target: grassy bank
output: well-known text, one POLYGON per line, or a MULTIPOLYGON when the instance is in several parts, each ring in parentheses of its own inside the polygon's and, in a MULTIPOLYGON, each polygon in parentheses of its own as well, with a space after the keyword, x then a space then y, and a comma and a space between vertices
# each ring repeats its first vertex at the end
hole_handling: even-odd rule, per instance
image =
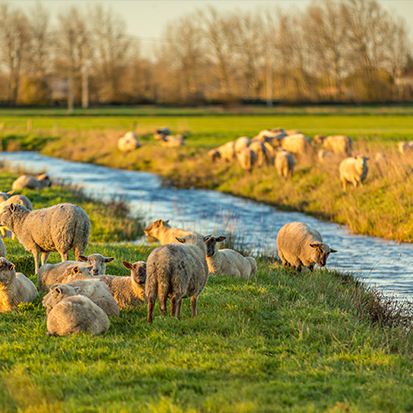
MULTIPOLYGON (((247 281, 222 276, 210 279, 199 300, 198 317, 191 320, 189 300, 183 303, 183 317, 181 322, 160 316, 157 307, 153 325, 146 324, 146 308, 140 308, 122 311, 120 317, 112 317, 110 331, 100 336, 47 337, 45 311, 41 304, 41 296, 33 303, 19 305, 18 310, 0 314, 0 412, 127 412, 132 411, 165 413, 174 412, 278 412, 341 411, 368 412, 408 411, 413 409, 413 375, 413 337, 397 317, 391 317, 386 303, 351 277, 324 270, 297 274, 263 258, 259 260, 257 278, 247 281)), ((107 265, 107 274, 128 275, 120 261, 125 260, 132 262, 147 259, 151 248, 134 245, 111 245, 100 243, 89 243, 87 254, 96 252, 117 258, 107 265)), ((9 259, 35 282, 33 259, 16 240, 5 239, 9 259)), ((54 204, 47 191, 39 192, 35 202, 37 206, 54 204)), ((92 238, 96 241, 104 241, 99 237, 98 218, 92 226, 92 238)), ((91 202, 89 212, 95 210, 97 217, 104 218, 106 210, 98 212, 100 206, 91 202)), ((52 253, 50 261, 55 263, 60 258, 52 253)), ((111 226, 116 226, 115 218, 111 218, 111 226)), ((0 182, 6 183, 2 174, 0 182)))

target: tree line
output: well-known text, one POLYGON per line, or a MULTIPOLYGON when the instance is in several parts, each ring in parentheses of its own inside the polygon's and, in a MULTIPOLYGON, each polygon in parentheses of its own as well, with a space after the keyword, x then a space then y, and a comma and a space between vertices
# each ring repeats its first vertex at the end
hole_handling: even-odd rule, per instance
POLYGON ((0 102, 4 105, 37 105, 68 104, 70 110, 75 105, 152 103, 156 104, 187 105, 214 103, 266 102, 270 105, 273 101, 294 103, 309 102, 363 102, 408 101, 413 99, 413 83, 409 77, 413 70, 413 62, 405 20, 388 12, 375 0, 352 0, 330 1, 315 1, 301 11, 283 11, 270 7, 247 12, 243 11, 218 12, 212 5, 167 23, 161 39, 151 46, 151 58, 142 53, 142 41, 129 35, 124 22, 118 13, 99 4, 89 8, 73 7, 60 11, 55 24, 43 3, 37 3, 29 10, 17 7, 8 2, 0 2, 0 102))

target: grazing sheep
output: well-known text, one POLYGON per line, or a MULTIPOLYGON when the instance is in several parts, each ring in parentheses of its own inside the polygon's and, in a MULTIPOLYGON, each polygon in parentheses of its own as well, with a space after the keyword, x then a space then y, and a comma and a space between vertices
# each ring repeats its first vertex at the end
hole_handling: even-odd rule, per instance
POLYGON ((159 219, 154 221, 151 225, 145 228, 144 232, 147 237, 151 237, 157 239, 161 245, 172 243, 178 243, 176 236, 181 238, 193 232, 177 228, 171 228, 168 223, 170 221, 159 219))
POLYGON ((51 251, 59 251, 63 262, 68 260, 68 251, 73 248, 77 261, 81 255, 83 255, 87 247, 90 230, 90 219, 81 207, 71 204, 60 204, 50 207, 32 211, 27 210, 24 206, 11 204, 0 213, 0 225, 5 226, 13 232, 26 249, 33 254, 35 262, 35 269, 36 275, 39 268, 40 252, 43 266, 46 262, 51 251))
POLYGON ((318 144, 322 144, 325 149, 334 154, 351 156, 353 145, 353 143, 350 137, 341 135, 334 136, 316 135, 314 139, 314 143, 318 144))
POLYGON ((275 159, 275 167, 279 175, 285 179, 291 178, 293 174, 295 165, 295 161, 293 156, 289 152, 282 150, 278 151, 277 151, 275 159))
POLYGON ((366 178, 368 171, 367 161, 369 158, 365 156, 359 156, 355 157, 350 157, 343 160, 340 164, 339 168, 340 174, 340 178, 343 184, 344 191, 347 187, 348 183, 352 183, 356 187, 360 184, 362 187, 364 181, 366 178))
POLYGON ((40 267, 37 274, 38 286, 40 291, 44 292, 48 292, 51 286, 56 283, 59 278, 64 274, 68 267, 73 266, 78 266, 79 268, 88 267, 92 276, 106 275, 106 263, 113 261, 113 257, 105 257, 100 254, 92 254, 88 256, 81 255, 79 258, 83 262, 73 261, 66 261, 55 264, 45 264, 40 267))
POLYGON ((320 268, 325 266, 329 254, 337 252, 324 243, 319 232, 305 224, 298 222, 293 222, 284 225, 278 233, 277 240, 277 245, 278 253, 282 261, 284 267, 288 265, 294 266, 299 273, 302 267, 308 267, 312 272, 316 263, 320 268))
POLYGON ((302 135, 302 132, 298 130, 285 130, 287 131, 283 131, 288 135, 286 136, 298 135, 302 135))
POLYGON ((245 137, 239 137, 235 142, 235 147, 234 147, 236 155, 237 155, 250 145, 251 141, 249 138, 244 136, 245 137))
POLYGON ((323 149, 319 149, 317 153, 317 158, 318 156, 319 161, 323 162, 327 159, 331 159, 334 158, 334 155, 326 150, 322 148, 323 149))
POLYGON ((140 147, 140 144, 138 138, 134 132, 130 131, 118 139, 118 148, 121 152, 125 154, 125 153, 130 152, 140 147))
POLYGON ((263 144, 266 150, 266 162, 271 165, 273 165, 277 151, 269 142, 264 142, 263 144))
POLYGON ((196 316, 197 303, 197 299, 205 287, 209 275, 206 259, 206 251, 205 240, 209 237, 203 237, 198 234, 190 234, 177 240, 183 244, 169 244, 161 246, 152 251, 147 260, 147 275, 145 287, 145 294, 148 301, 148 322, 152 324, 153 318, 153 314, 156 298, 159 297, 159 302, 161 313, 166 315, 166 305, 168 296, 171 297, 171 316, 181 319, 181 309, 182 299, 191 297, 192 318, 196 316))
POLYGON ((132 264, 126 261, 122 261, 123 266, 131 270, 131 276, 119 276, 105 275, 97 278, 105 283, 120 309, 142 306, 145 302, 145 292, 146 270, 146 263, 142 261, 136 262, 132 264))
POLYGON ((279 133, 270 138, 267 138, 266 141, 269 144, 274 148, 278 148, 281 147, 282 143, 282 140, 288 136, 284 133, 279 133))
POLYGON ((28 279, 24 274, 15 272, 15 265, 5 258, 0 258, 0 312, 8 311, 14 309, 22 302, 29 302, 35 300, 38 295, 37 289, 31 280, 28 279))
POLYGON ((257 162, 257 154, 252 150, 248 147, 241 151, 241 152, 237 153, 237 158, 239 163, 244 171, 251 172, 252 169, 257 162))
POLYGON ((6 200, 10 198, 8 197, 11 196, 14 192, 14 190, 6 192, 0 192, 0 203, 6 201, 6 200))
POLYGON ((295 134, 297 135, 292 135, 285 138, 281 140, 281 147, 287 151, 295 155, 299 156, 312 155, 312 147, 310 139, 306 136, 302 134, 295 134))
POLYGON ((13 190, 20 190, 25 188, 32 189, 37 189, 39 190, 51 186, 51 182, 49 177, 45 174, 40 174, 37 178, 25 175, 23 175, 18 178, 13 182, 12 187, 13 190))
POLYGON ((407 153, 411 154, 413 150, 413 142, 399 142, 398 145, 399 152, 402 153, 406 154, 407 153))
POLYGON ((235 143, 231 141, 219 146, 219 147, 208 152, 208 154, 214 163, 216 159, 220 159, 227 162, 232 162, 235 158, 235 143))
POLYGON ((256 153, 257 156, 256 165, 261 168, 269 157, 269 154, 265 146, 262 142, 256 141, 252 141, 248 148, 248 149, 256 153))
POLYGON ((208 268, 210 273, 215 275, 224 274, 228 275, 232 277, 247 279, 254 277, 257 271, 257 265, 256 260, 252 257, 244 257, 239 253, 231 249, 226 249, 218 250, 218 243, 223 241, 227 238, 224 236, 217 237, 210 237, 205 241, 206 247, 206 257, 208 268))
POLYGON ((77 334, 83 331, 87 331, 95 335, 100 334, 108 330, 110 324, 108 316, 103 310, 87 297, 81 295, 77 295, 78 289, 67 285, 61 286, 55 284, 47 296, 44 297, 43 304, 47 309, 47 323, 48 335, 54 335, 63 336, 73 334, 77 334))

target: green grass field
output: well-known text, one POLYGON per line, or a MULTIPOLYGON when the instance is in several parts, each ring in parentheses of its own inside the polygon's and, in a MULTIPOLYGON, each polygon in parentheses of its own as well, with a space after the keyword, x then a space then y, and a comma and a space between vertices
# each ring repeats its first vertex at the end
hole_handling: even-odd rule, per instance
MULTIPOLYGON (((282 268, 271 260, 260 258, 256 279, 247 281, 224 276, 211 278, 199 299, 198 318, 190 319, 190 303, 184 299, 182 321, 161 317, 157 307, 153 325, 146 324, 146 307, 122 311, 120 317, 112 317, 110 329, 103 335, 93 337, 87 334, 65 337, 47 337, 45 312, 40 296, 34 303, 21 304, 17 310, 0 314, 0 411, 5 413, 26 412, 129 412, 133 411, 157 413, 205 412, 370 412, 411 411, 413 407, 413 335, 387 313, 385 302, 351 277, 324 270, 304 271, 300 274, 282 268)), ((152 248, 135 245, 117 245, 101 243, 107 238, 100 234, 99 222, 106 213, 98 203, 78 203, 97 217, 92 226, 91 237, 95 242, 89 244, 87 254, 97 252, 116 259, 107 265, 107 274, 129 275, 120 262, 146 260, 152 248)), ((16 240, 5 239, 8 259, 35 282, 33 258, 16 240)), ((60 202, 61 188, 36 193, 35 206, 40 207, 60 202)), ((0 185, 6 185, 13 176, 4 172, 0 177, 0 185)), ((58 253, 52 253, 49 262, 59 262, 58 253)), ((112 216, 111 225, 115 228, 121 222, 112 216)))

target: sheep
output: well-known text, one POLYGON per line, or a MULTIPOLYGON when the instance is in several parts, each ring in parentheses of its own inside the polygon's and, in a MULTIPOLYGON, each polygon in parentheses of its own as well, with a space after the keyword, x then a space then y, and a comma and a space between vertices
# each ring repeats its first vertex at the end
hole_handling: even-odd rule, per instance
POLYGON ((267 138, 266 141, 268 143, 274 148, 276 148, 281 147, 282 143, 282 140, 288 136, 284 133, 279 133, 270 138, 267 138))
POLYGON ((142 306, 145 302, 145 290, 146 272, 147 264, 142 261, 136 262, 132 264, 126 261, 122 261, 123 266, 131 270, 131 276, 116 276, 108 275, 96 277, 96 278, 105 283, 120 309, 142 306))
POLYGON ((300 134, 301 136, 302 132, 298 130, 286 130, 283 132, 285 132, 287 136, 297 135, 300 134))
POLYGON ((169 224, 168 225, 169 220, 157 219, 149 226, 144 229, 144 232, 147 237, 151 237, 157 239, 161 245, 172 243, 177 243, 176 237, 183 237, 193 232, 177 228, 171 228, 169 224))
POLYGON ((171 130, 169 128, 165 127, 161 127, 161 128, 156 129, 155 134, 161 135, 165 135, 166 136, 171 134, 171 130))
POLYGON ((166 315, 166 305, 168 296, 171 297, 171 316, 181 319, 181 309, 182 299, 191 297, 192 318, 196 317, 197 311, 197 299, 205 287, 209 274, 206 259, 206 249, 205 242, 210 236, 204 237, 195 233, 176 239, 182 244, 169 244, 161 246, 152 251, 147 260, 147 275, 145 287, 145 293, 148 303, 148 323, 152 323, 154 307, 156 299, 159 295, 159 302, 161 313, 166 315))
POLYGON ((244 257, 239 253, 231 249, 226 249, 218 250, 218 243, 223 241, 227 238, 224 236, 217 237, 210 237, 205 241, 206 247, 206 257, 208 268, 210 273, 215 275, 224 274, 228 275, 232 277, 247 279, 254 277, 257 271, 257 265, 256 260, 252 257, 244 257))
POLYGON ((302 156, 312 154, 312 148, 310 139, 306 136, 302 134, 294 134, 296 135, 291 135, 281 140, 281 147, 287 151, 295 155, 302 156))
MULTIPOLYGON (((63 284, 67 284, 69 282, 73 280, 88 280, 94 278, 90 271, 91 267, 80 267, 77 265, 69 265, 62 274, 57 277, 55 283, 63 284)), ((43 283, 42 284, 43 291, 47 291, 47 287, 50 291, 50 285, 43 283)))
POLYGON ((5 258, 1 257, 0 260, 0 312, 8 311, 14 309, 22 302, 29 302, 34 300, 37 298, 38 294, 37 290, 33 282, 27 278, 24 274, 15 272, 15 265, 5 258))
POLYGON ((181 146, 185 146, 186 144, 184 139, 185 139, 184 135, 180 134, 179 134, 175 136, 170 135, 166 136, 159 140, 162 146, 177 147, 181 146))
POLYGON ((251 171, 253 167, 257 162, 257 154, 252 150, 248 147, 241 151, 241 152, 237 153, 237 158, 239 163, 244 171, 251 172, 251 171))
POLYGON ((293 174, 295 165, 295 161, 293 156, 289 152, 282 150, 278 151, 277 151, 275 159, 275 167, 279 175, 285 179, 291 178, 293 174))
POLYGON ((67 204, 60 204, 50 207, 32 211, 27 210, 24 206, 11 204, 0 213, 0 225, 5 226, 13 232, 26 249, 33 254, 35 263, 35 271, 37 275, 39 267, 40 253, 41 257, 42 265, 46 263, 51 251, 59 251, 63 262, 68 260, 68 251, 73 248, 75 253, 76 260, 79 260, 80 255, 83 255, 87 247, 90 230, 90 219, 81 207, 75 205, 66 203, 67 204))
POLYGON ((10 196, 15 192, 13 189, 12 191, 4 192, 0 192, 0 203, 6 201, 6 200, 9 199, 9 195, 10 196))
MULTIPOLYGON (((16 205, 18 204, 23 205, 29 210, 33 210, 33 206, 31 202, 26 196, 22 195, 13 195, 8 199, 0 204, 0 213, 2 212, 4 208, 5 208, 12 203, 16 205)), ((7 235, 7 228, 5 227, 0 227, 0 233, 4 239, 7 235)), ((15 239, 15 234, 11 232, 12 236, 12 239, 15 239)))
POLYGON ((277 245, 278 253, 282 261, 284 267, 288 265, 294 266, 299 273, 303 266, 309 268, 312 273, 315 263, 320 267, 325 267, 329 254, 338 252, 330 248, 327 244, 323 242, 322 238, 319 232, 305 224, 298 222, 293 222, 284 225, 277 234, 277 245))
POLYGON ((219 147, 208 152, 208 154, 213 162, 217 161, 216 160, 216 159, 220 159, 227 162, 232 162, 235 158, 235 143, 231 141, 219 146, 219 147))
POLYGON ((81 255, 80 258, 81 262, 75 261, 66 261, 55 264, 45 264, 40 267, 37 274, 37 278, 39 290, 43 292, 48 292, 51 286, 56 283, 59 277, 66 271, 69 266, 89 267, 92 276, 106 275, 106 263, 113 261, 113 257, 105 257, 100 254, 92 254, 88 256, 81 255))
POLYGON ((239 137, 235 142, 235 147, 234 147, 236 155, 237 155, 250 145, 251 141, 248 137, 242 136, 244 137, 239 137))
POLYGON ((331 159, 334 158, 334 155, 326 150, 322 148, 323 149, 319 149, 317 153, 317 158, 318 156, 319 161, 323 162, 327 159, 331 159))
POLYGON ((367 161, 369 158, 365 156, 361 155, 356 157, 350 157, 343 160, 340 164, 339 168, 340 174, 340 178, 343 184, 344 191, 347 187, 348 183, 352 183, 356 187, 360 184, 362 187, 364 181, 366 178, 368 171, 367 161))
POLYGON ((327 137, 324 135, 316 135, 314 139, 314 143, 318 144, 322 144, 325 149, 334 154, 351 156, 352 153, 353 143, 350 137, 342 135, 332 136, 327 137))
POLYGON ((268 158, 269 154, 265 146, 262 142, 256 141, 252 141, 248 148, 248 149, 256 153, 257 157, 256 164, 258 167, 262 167, 268 158))
POLYGON ((78 289, 67 285, 54 285, 47 296, 44 297, 43 304, 47 309, 47 323, 48 335, 52 335, 63 336, 73 334, 77 334, 83 331, 87 331, 95 335, 100 334, 108 330, 110 324, 108 316, 103 310, 87 297, 81 295, 77 295, 78 289))
POLYGON ((134 132, 130 131, 118 139, 117 146, 118 144, 118 149, 123 153, 125 154, 134 150, 140 147, 140 144, 138 138, 134 132))
POLYGON ((6 257, 7 254, 6 249, 6 248, 2 240, 0 238, 0 257, 6 257))
POLYGON ((269 165, 274 164, 274 162, 276 154, 276 149, 268 142, 264 142, 263 144, 266 150, 266 160, 269 165))
POLYGON ((398 142, 398 148, 400 153, 404 154, 409 153, 411 154, 413 150, 413 142, 398 142))
POLYGON ((25 188, 32 189, 37 189, 39 190, 51 186, 51 182, 49 177, 45 174, 40 174, 37 178, 25 175, 23 175, 18 178, 13 182, 12 187, 13 190, 20 190, 25 188))

